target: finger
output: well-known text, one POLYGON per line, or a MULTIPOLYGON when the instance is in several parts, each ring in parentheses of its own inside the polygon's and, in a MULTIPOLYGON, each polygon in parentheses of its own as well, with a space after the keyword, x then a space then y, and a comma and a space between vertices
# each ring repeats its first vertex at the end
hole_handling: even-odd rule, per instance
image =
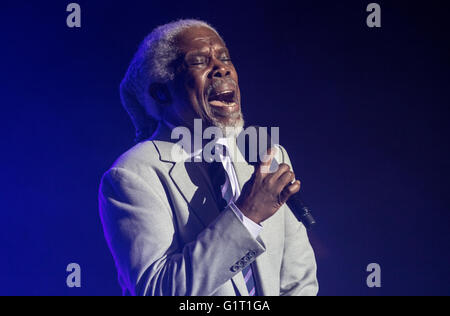
POLYGON ((276 189, 280 192, 287 186, 290 184, 294 184, 295 176, 295 174, 291 171, 289 170, 285 172, 277 179, 276 185, 276 189))
POLYGON ((285 163, 283 163, 278 165, 278 169, 273 173, 272 177, 274 181, 278 181, 284 174, 291 171, 291 170, 290 166, 285 163))
POLYGON ((260 165, 259 166, 259 170, 262 174, 266 174, 270 173, 270 167, 275 156, 278 151, 279 150, 275 147, 271 147, 267 152, 267 153, 262 159, 262 161, 260 165))
POLYGON ((284 204, 292 195, 297 193, 300 190, 301 184, 299 180, 296 180, 294 183, 286 187, 281 191, 280 196, 280 202, 282 202, 284 204))

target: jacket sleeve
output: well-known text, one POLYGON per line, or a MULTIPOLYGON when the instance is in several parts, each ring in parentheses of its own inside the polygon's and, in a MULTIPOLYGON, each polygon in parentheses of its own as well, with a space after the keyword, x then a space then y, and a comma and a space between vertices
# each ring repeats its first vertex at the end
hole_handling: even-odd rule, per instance
POLYGON ((179 241, 174 217, 164 190, 160 190, 161 185, 150 185, 160 183, 155 172, 152 179, 142 179, 139 175, 122 168, 113 168, 104 175, 100 188, 99 197, 100 214, 106 239, 115 260, 122 286, 132 295, 147 295, 206 296, 210 295, 265 251, 264 245, 254 239, 243 224, 231 209, 227 208, 189 244, 182 245, 179 241))
MULTIPOLYGON (((286 204, 285 211, 285 244, 280 279, 281 277, 280 291, 280 295, 285 296, 315 296, 318 292, 317 270, 315 256, 309 241, 306 229, 302 223, 298 221, 288 206, 286 204)), ((280 146, 282 154, 282 161, 292 167, 288 154, 284 148, 280 146)))

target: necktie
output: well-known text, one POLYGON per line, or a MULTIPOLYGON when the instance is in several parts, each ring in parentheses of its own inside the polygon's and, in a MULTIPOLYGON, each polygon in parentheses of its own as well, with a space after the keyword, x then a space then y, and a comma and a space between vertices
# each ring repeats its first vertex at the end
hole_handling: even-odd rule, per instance
MULTIPOLYGON (((226 186, 228 187, 221 188, 227 183, 230 184, 230 180, 226 182, 227 175, 222 162, 213 161, 208 164, 208 172, 213 188, 218 206, 220 211, 223 211, 228 204, 228 201, 224 200, 224 196, 232 196, 232 193, 228 192, 232 190, 231 185, 226 186)), ((250 296, 256 296, 256 285, 251 265, 249 265, 242 270, 242 271, 247 288, 250 296)), ((222 150, 225 149, 220 147, 216 149, 222 150)))

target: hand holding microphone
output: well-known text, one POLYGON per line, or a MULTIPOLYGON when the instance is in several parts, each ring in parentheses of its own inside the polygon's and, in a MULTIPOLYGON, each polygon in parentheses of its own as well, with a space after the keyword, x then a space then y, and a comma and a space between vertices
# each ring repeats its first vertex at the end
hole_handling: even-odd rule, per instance
MULTIPOLYGON (((257 141, 253 143, 253 151, 261 152, 259 146, 265 145, 264 151, 269 148, 266 157, 260 162, 253 162, 249 155, 250 151, 250 142, 243 142, 247 148, 240 148, 247 162, 255 166, 255 172, 250 180, 244 186, 241 196, 238 200, 236 205, 244 208, 243 214, 258 223, 268 218, 277 212, 280 207, 286 202, 298 221, 302 222, 307 229, 311 229, 316 223, 309 208, 303 201, 299 193, 300 187, 300 181, 296 180, 294 174, 288 165, 284 163, 280 164, 274 158, 277 148, 273 147, 272 139, 265 129, 255 126, 257 138, 257 141)), ((245 137, 244 133, 238 137, 245 137)))
POLYGON ((256 166, 255 171, 252 177, 244 186, 239 198, 236 202, 236 205, 244 215, 258 224, 275 214, 289 198, 300 190, 300 181, 295 180, 295 175, 290 169, 289 165, 285 164, 280 164, 275 172, 268 171, 273 170, 271 166, 275 163, 274 156, 278 149, 273 147, 269 149, 266 158, 261 163, 256 166))

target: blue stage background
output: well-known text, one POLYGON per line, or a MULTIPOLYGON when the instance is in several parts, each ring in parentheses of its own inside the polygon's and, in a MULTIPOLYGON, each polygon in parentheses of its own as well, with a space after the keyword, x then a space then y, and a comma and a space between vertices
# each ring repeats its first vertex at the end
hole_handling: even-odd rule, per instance
POLYGON ((216 27, 227 42, 240 77, 244 113, 249 124, 281 127, 281 143, 289 150, 297 176, 303 181, 303 191, 319 222, 318 228, 310 234, 317 255, 321 295, 415 295, 450 294, 449 215, 450 196, 449 133, 449 60, 448 9, 443 2, 433 1, 415 5, 407 1, 378 1, 382 9, 382 29, 370 29, 365 25, 367 1, 278 1, 267 3, 259 1, 78 1, 82 10, 82 28, 70 29, 65 25, 67 1, 3 1, 1 11, 1 100, 2 178, 0 192, 2 215, 0 226, 0 295, 120 295, 114 263, 105 243, 98 214, 97 193, 101 176, 118 156, 133 145, 134 130, 120 103, 118 86, 139 43, 155 26, 183 17, 204 19, 216 27), (66 266, 73 261, 81 265, 83 287, 74 290, 66 287, 66 266), (366 265, 379 262, 382 270, 382 289, 369 289, 366 285, 366 265))

